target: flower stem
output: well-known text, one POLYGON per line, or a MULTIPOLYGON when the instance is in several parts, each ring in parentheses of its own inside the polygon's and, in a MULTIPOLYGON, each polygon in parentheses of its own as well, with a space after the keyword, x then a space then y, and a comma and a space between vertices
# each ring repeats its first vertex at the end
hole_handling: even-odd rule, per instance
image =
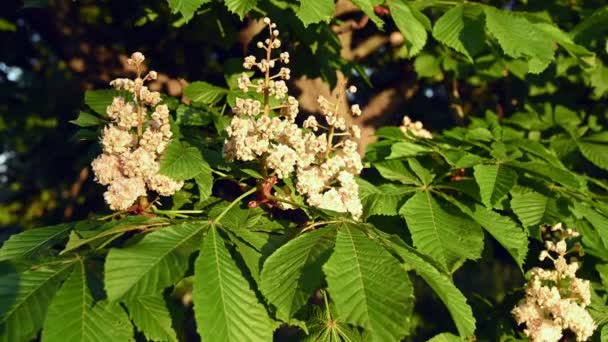
POLYGON ((254 187, 249 190, 238 197, 227 206, 214 220, 215 222, 219 222, 227 212, 239 202, 243 199, 251 194, 256 192, 258 188, 254 187))
POLYGON ((200 214, 204 212, 203 210, 166 210, 154 209, 153 211, 154 213, 171 215, 190 214, 200 214))

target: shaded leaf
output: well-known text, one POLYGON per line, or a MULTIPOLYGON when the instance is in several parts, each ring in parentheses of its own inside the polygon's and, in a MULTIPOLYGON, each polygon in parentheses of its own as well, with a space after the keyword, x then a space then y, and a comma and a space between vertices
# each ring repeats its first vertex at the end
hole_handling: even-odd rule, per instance
POLYGON ((172 326, 171 316, 164 299, 161 294, 149 296, 140 296, 124 302, 129 312, 131 318, 137 327, 145 336, 148 340, 157 341, 178 341, 177 336, 172 326))
POLYGON ((433 289, 447 307, 460 335, 464 337, 473 335, 475 331, 475 319, 471 308, 467 302, 467 299, 455 285, 450 277, 442 273, 415 250, 407 245, 397 237, 391 237, 391 246, 406 263, 414 268, 415 272, 433 289))
POLYGON ((31 338, 42 327, 50 303, 61 284, 73 266, 73 262, 67 262, 53 266, 41 266, 19 273, 14 270, 0 273, 0 321, 0 341, 5 342, 25 341, 31 338))
POLYGON ((84 261, 79 259, 70 275, 56 294, 49 307, 41 338, 43 342, 78 342, 93 341, 128 341, 132 336, 132 326, 124 310, 117 304, 112 305, 105 301, 93 303, 93 298, 87 282, 84 261))
POLYGON ((507 216, 504 216, 490 209, 478 204, 466 205, 452 198, 447 197, 451 202, 459 207, 459 209, 469 216, 493 236, 509 253, 514 259, 521 270, 528 251, 528 241, 526 233, 517 223, 507 216))
POLYGON ((73 228, 73 224, 59 224, 59 225, 30 229, 18 234, 13 235, 4 243, 0 249, 0 260, 19 259, 31 259, 36 257, 42 252, 68 236, 69 231, 73 228))
POLYGON ((600 168, 604 170, 608 170, 608 144, 592 142, 584 139, 577 142, 579 148, 584 157, 600 168))

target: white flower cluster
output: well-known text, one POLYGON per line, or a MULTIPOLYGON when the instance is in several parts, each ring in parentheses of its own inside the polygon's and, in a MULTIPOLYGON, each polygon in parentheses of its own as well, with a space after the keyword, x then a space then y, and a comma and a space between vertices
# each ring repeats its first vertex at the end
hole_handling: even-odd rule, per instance
POLYGON ((432 139, 432 134, 427 130, 423 128, 422 122, 418 121, 413 122, 408 116, 404 116, 402 124, 399 128, 407 137, 409 132, 415 136, 430 139, 432 139))
POLYGON ((589 281, 577 278, 575 274, 580 265, 573 259, 570 263, 565 259, 568 252, 566 239, 578 236, 577 232, 570 229, 564 229, 560 223, 552 227, 551 231, 562 236, 557 243, 546 241, 546 250, 542 251, 539 258, 542 262, 547 258, 552 259, 555 269, 549 270, 536 267, 531 270, 531 277, 526 286, 526 296, 512 311, 517 323, 526 325, 525 333, 533 342, 557 342, 563 337, 563 331, 568 330, 576 336, 576 341, 586 341, 593 333, 596 328, 594 321, 585 308, 590 304, 591 297, 589 281))
MULTIPOLYGON (((245 57, 243 65, 245 69, 258 69, 265 77, 254 82, 244 72, 238 79, 239 89, 264 98, 263 102, 252 96, 248 99, 237 98, 234 110, 235 115, 227 129, 228 135, 224 148, 224 154, 227 159, 244 161, 261 160, 262 174, 268 177, 275 175, 280 179, 285 179, 295 174, 296 190, 306 197, 308 205, 340 212, 349 212, 355 218, 361 217, 362 207, 358 192, 358 186, 354 177, 360 173, 362 168, 361 159, 357 151, 357 144, 351 137, 359 138, 360 134, 358 127, 354 126, 347 130, 346 122, 338 105, 343 98, 344 91, 333 102, 322 97, 318 99, 327 126, 321 125, 313 115, 306 119, 302 128, 295 123, 299 108, 298 100, 288 94, 288 89, 285 80, 290 79, 290 70, 283 66, 275 75, 270 72, 278 63, 289 64, 289 53, 281 52, 277 58, 272 58, 272 50, 280 47, 279 34, 275 24, 265 17, 264 22, 268 26, 270 38, 262 42, 257 42, 257 46, 265 51, 267 57, 258 61, 255 56, 245 57), (271 106, 270 97, 283 102, 277 106, 271 106), (320 128, 327 131, 319 135, 315 134, 320 128)), ((357 104, 351 108, 352 114, 359 115, 361 111, 357 104)), ((278 193, 276 198, 285 198, 278 193)), ((355 92, 355 88, 351 86, 350 91, 355 92)))
POLYGON ((108 126, 104 127, 101 138, 103 153, 91 163, 97 183, 109 186, 104 195, 105 200, 112 210, 125 210, 132 206, 139 197, 146 196, 147 190, 156 191, 159 195, 166 196, 172 195, 183 186, 183 182, 174 180, 159 173, 159 160, 170 140, 172 135, 169 122, 169 110, 167 106, 159 104, 161 100, 160 93, 151 91, 144 85, 144 81, 155 79, 157 74, 152 70, 141 79, 144 58, 143 54, 136 52, 128 60, 128 64, 136 68, 138 77, 133 80, 124 78, 116 79, 110 83, 115 89, 129 91, 133 97, 133 102, 128 101, 123 97, 119 96, 114 98, 112 102, 107 108, 107 113, 112 122, 108 126), (152 113, 148 116, 147 109, 153 109, 152 113))

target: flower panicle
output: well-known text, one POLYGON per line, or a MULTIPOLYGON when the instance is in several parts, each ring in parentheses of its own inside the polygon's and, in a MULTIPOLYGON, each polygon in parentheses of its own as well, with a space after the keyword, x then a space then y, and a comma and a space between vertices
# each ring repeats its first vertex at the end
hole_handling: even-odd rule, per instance
POLYGON ((103 128, 101 137, 102 153, 91 164, 97 182, 108 187, 103 197, 112 210, 127 210, 140 198, 145 198, 148 191, 154 191, 163 196, 170 196, 183 187, 183 181, 176 181, 159 173, 161 157, 172 137, 169 120, 169 108, 161 103, 161 94, 150 90, 144 82, 156 79, 157 74, 154 70, 143 75, 145 56, 141 53, 135 51, 127 61, 127 65, 134 67, 137 74, 135 79, 119 78, 109 83, 116 89, 129 93, 129 97, 115 96, 106 111, 111 122, 103 128))
MULTIPOLYGON (((362 215, 362 207, 355 178, 362 170, 361 158, 357 151, 357 140, 360 136, 360 130, 356 125, 348 126, 344 111, 338 104, 344 101, 345 91, 341 90, 334 99, 329 100, 321 96, 318 101, 323 122, 319 122, 315 116, 307 116, 301 127, 295 122, 299 111, 299 104, 295 97, 288 95, 289 90, 286 82, 291 78, 291 71, 287 66, 290 62, 289 52, 274 52, 282 46, 276 26, 268 17, 262 20, 267 27, 269 38, 259 42, 255 45, 264 52, 262 60, 252 55, 244 58, 243 66, 249 73, 242 73, 237 80, 238 88, 247 94, 247 98, 237 98, 233 111, 235 115, 227 129, 228 137, 225 142, 224 153, 226 159, 244 161, 261 160, 262 174, 270 178, 275 176, 279 179, 295 177, 296 191, 305 197, 308 205, 340 212, 349 212, 355 219, 362 215), (253 80, 250 75, 251 71, 262 73, 265 77, 253 80)), ((362 111, 358 105, 352 105, 349 113, 357 117, 362 111)), ((356 88, 352 86, 347 89, 352 93, 356 92, 356 88)), ((284 194, 274 194, 278 198, 285 198, 284 194)))
POLYGON ((563 331, 569 331, 575 335, 577 341, 586 341, 593 333, 597 327, 586 308, 591 302, 590 281, 575 277, 579 266, 575 257, 567 259, 568 254, 581 251, 580 245, 576 244, 569 251, 567 239, 579 237, 579 233, 572 229, 564 229, 563 224, 559 223, 545 230, 547 239, 544 250, 540 253, 539 260, 544 261, 548 259, 552 261, 553 265, 551 269, 536 267, 530 271, 531 276, 525 287, 525 296, 512 311, 518 324, 526 324, 524 332, 533 342, 556 342, 563 338, 563 331), (560 240, 555 242, 551 239, 556 235, 560 240))
POLYGON ((404 135, 408 136, 412 134, 416 137, 430 139, 434 138, 429 130, 424 129, 422 121, 414 121, 408 116, 404 116, 402 121, 402 125, 398 128, 402 131, 404 135))

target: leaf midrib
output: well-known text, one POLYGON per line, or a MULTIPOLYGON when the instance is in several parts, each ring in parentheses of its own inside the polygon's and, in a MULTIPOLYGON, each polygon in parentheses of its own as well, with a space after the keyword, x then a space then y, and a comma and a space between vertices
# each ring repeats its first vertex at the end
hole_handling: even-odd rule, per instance
POLYGON ((191 239, 196 235, 203 229, 204 225, 200 225, 200 227, 190 234, 184 237, 179 243, 174 245, 174 247, 170 249, 165 253, 161 254, 154 262, 150 267, 148 267, 146 272, 142 272, 140 276, 136 278, 128 288, 124 291, 122 291, 122 294, 115 299, 119 299, 123 297, 135 288, 144 277, 149 274, 149 270, 158 266, 159 262, 165 258, 170 254, 180 247, 185 243, 191 239))
POLYGON ((364 283, 363 280, 361 269, 359 261, 359 257, 357 251, 354 240, 351 233, 350 229, 347 227, 346 229, 348 233, 348 237, 349 237, 354 255, 355 261, 356 259, 355 265, 357 269, 357 277, 360 281, 361 287, 363 291, 364 300, 366 304, 364 308, 366 319, 370 324, 371 326, 371 320, 369 316, 368 306, 369 304, 367 295, 365 290, 366 288, 364 283))
POLYGON ((58 270, 54 273, 28 294, 24 298, 19 304, 11 308, 11 310, 7 311, 0 322, 1 323, 6 322, 7 318, 11 316, 18 308, 22 307, 24 303, 28 301, 31 296, 36 293, 44 286, 51 281, 56 277, 62 274, 65 270, 74 265, 71 263, 67 263, 62 269, 58 270))
MULTIPOLYGON (((46 244, 60 235, 71 229, 71 225, 66 225, 65 227, 56 233, 50 236, 46 239, 39 243, 29 249, 27 249, 25 253, 21 254, 24 256, 29 256, 44 245, 46 244)), ((9 259, 5 259, 0 256, 0 260, 7 260, 9 259)), ((46 228, 38 228, 41 229, 41 230, 46 228)))
POLYGON ((216 271, 218 275, 218 280, 220 291, 220 297, 222 305, 222 311, 224 315, 225 319, 223 320, 226 324, 225 325, 227 336, 230 338, 227 340, 232 341, 230 337, 230 331, 227 317, 226 312, 227 314, 226 301, 225 303, 223 280, 221 270, 219 266, 219 251, 217 241, 217 228, 213 227, 213 251, 215 259, 216 271))
POLYGON ((441 245, 440 252, 442 255, 444 259, 444 265, 447 270, 448 266, 447 264, 448 260, 448 257, 444 247, 443 242, 441 238, 441 234, 439 232, 437 223, 435 217, 435 213, 433 209, 432 197, 430 193, 427 191, 425 191, 427 202, 429 209, 430 214, 431 212, 431 218, 433 225, 433 229, 435 233, 437 240, 440 244, 441 245))

